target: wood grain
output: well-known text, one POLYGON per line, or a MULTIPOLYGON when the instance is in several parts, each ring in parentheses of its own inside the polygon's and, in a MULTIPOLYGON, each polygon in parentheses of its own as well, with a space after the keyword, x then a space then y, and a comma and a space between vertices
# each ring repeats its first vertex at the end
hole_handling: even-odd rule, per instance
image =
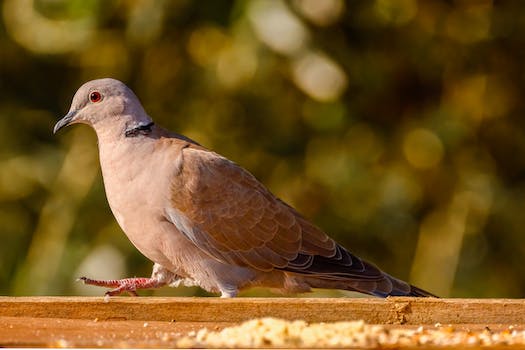
POLYGON ((240 298, 230 299, 208 298, 116 297, 107 302, 97 297, 0 297, 0 346, 56 346, 107 347, 173 347, 176 340, 188 332, 202 328, 218 329, 250 319, 269 316, 287 319, 303 319, 309 322, 330 322, 362 319, 368 323, 388 325, 404 325, 401 327, 416 327, 420 325, 450 324, 471 329, 481 329, 488 325, 492 327, 502 327, 513 325, 523 328, 525 324, 525 299, 490 299, 374 298, 240 298))
POLYGON ((437 322, 443 323, 460 324, 492 323, 525 324, 525 299, 448 299, 426 298, 313 298, 244 298, 222 299, 217 298, 127 297, 113 297, 108 303, 97 297, 0 297, 0 315, 18 317, 80 319, 159 321, 200 322, 238 322, 257 317, 271 316, 287 319, 303 319, 310 322, 331 322, 345 320, 362 319, 368 323, 387 324, 433 324, 437 322))

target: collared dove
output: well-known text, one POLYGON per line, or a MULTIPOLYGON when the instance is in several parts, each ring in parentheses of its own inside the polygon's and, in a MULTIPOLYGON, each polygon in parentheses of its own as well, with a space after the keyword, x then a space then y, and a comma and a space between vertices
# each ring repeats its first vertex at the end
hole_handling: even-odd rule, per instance
POLYGON ((97 133, 101 166, 107 199, 111 209, 122 230, 141 253, 155 263, 151 278, 129 278, 118 280, 98 280, 81 277, 86 284, 109 287, 106 297, 126 292, 136 295, 136 290, 179 285, 198 286, 212 293, 220 293, 222 297, 234 297, 242 289, 259 286, 280 290, 286 293, 309 291, 313 288, 341 289, 361 292, 381 297, 392 296, 432 296, 432 294, 393 277, 351 253, 302 216, 293 208, 275 196, 249 172, 226 158, 203 147, 191 139, 168 131, 155 124, 145 111, 135 94, 124 84, 117 80, 107 78, 87 82, 75 93, 70 110, 54 127, 54 133, 70 124, 81 123, 90 125, 97 133))

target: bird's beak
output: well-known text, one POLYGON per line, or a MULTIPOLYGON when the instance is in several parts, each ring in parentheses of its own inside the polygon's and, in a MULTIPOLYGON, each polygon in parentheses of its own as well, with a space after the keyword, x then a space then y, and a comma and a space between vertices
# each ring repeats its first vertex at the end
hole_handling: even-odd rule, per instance
POLYGON ((53 132, 55 134, 61 129, 71 124, 74 118, 78 111, 79 110, 71 110, 70 112, 56 123, 54 127, 53 132))

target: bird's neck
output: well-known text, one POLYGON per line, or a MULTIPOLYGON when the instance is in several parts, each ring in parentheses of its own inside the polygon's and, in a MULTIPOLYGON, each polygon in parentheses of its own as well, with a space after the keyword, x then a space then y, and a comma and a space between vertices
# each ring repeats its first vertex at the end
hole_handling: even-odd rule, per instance
POLYGON ((100 164, 107 193, 116 194, 123 190, 121 187, 134 179, 139 178, 146 169, 150 168, 151 158, 158 138, 143 134, 144 132, 154 134, 155 132, 155 126, 151 125, 151 131, 139 129, 135 131, 129 131, 126 137, 126 129, 121 129, 112 133, 107 131, 101 132, 97 132, 100 164), (133 136, 129 133, 137 133, 133 136))
POLYGON ((147 135, 151 134, 153 126, 154 126, 154 122, 150 121, 149 123, 140 123, 136 125, 132 126, 125 130, 124 135, 126 137, 136 137, 140 135, 147 135))
POLYGON ((135 117, 133 118, 125 115, 118 117, 117 120, 110 118, 103 119, 92 125, 97 135, 100 144, 106 143, 123 142, 127 139, 131 139, 138 136, 147 135, 153 132, 155 125, 149 116, 145 115, 140 118, 135 117))

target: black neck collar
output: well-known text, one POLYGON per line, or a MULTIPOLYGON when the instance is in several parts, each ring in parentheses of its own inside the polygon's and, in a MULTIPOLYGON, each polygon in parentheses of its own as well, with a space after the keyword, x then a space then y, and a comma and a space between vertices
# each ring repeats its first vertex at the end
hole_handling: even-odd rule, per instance
POLYGON ((129 129, 125 131, 125 137, 133 137, 137 136, 141 134, 145 135, 149 134, 152 130, 153 125, 154 127, 154 122, 150 122, 150 123, 143 125, 139 125, 133 128, 129 129))

